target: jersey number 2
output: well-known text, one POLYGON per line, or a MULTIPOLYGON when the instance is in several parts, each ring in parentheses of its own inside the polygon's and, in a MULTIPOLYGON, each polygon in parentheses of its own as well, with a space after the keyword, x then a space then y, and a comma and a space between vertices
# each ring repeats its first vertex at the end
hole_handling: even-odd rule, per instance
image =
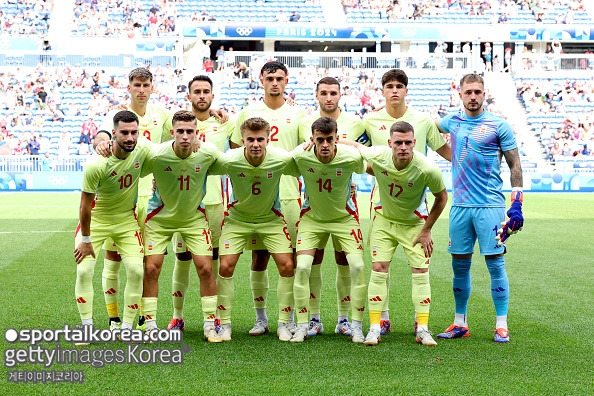
POLYGON ((276 126, 271 126, 270 131, 271 132, 270 137, 270 141, 279 141, 279 139, 276 135, 278 134, 279 130, 280 129, 276 126))

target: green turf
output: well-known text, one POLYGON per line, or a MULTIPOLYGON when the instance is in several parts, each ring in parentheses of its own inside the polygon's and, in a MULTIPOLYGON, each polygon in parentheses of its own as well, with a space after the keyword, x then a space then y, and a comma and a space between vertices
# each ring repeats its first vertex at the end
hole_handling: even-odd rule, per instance
MULTIPOLYGON (((324 281, 322 311, 326 333, 298 345, 279 342, 273 334, 262 337, 248 337, 247 332, 254 322, 248 282, 248 258, 243 256, 236 270, 236 295, 233 314, 233 342, 213 345, 202 341, 197 275, 192 274, 185 315, 187 326, 183 343, 191 347, 181 365, 112 365, 96 368, 81 364, 52 366, 49 370, 83 370, 85 384, 11 384, 7 382, 9 369, 2 364, 0 390, 7 394, 193 394, 453 394, 523 395, 528 394, 591 394, 594 388, 592 315, 594 270, 592 263, 594 252, 590 234, 594 218, 594 195, 579 193, 527 194, 524 209, 526 223, 524 231, 510 238, 506 258, 511 290, 509 323, 512 342, 503 346, 493 342, 494 312, 489 290, 489 277, 482 258, 478 256, 472 269, 473 290, 469 306, 470 339, 439 341, 436 349, 416 345, 413 335, 413 307, 410 298, 410 270, 406 267, 401 249, 397 253, 392 264, 391 312, 393 330, 377 348, 351 344, 346 337, 333 334, 336 317, 334 282, 335 270, 328 253, 323 268, 324 281)), ((79 195, 75 193, 1 193, 0 198, 0 346, 4 359, 7 348, 28 348, 24 343, 8 344, 3 335, 8 328, 56 328, 80 323, 74 299, 75 264, 72 255, 74 229, 77 223, 79 195)), ((447 327, 453 319, 450 258, 447 253, 447 216, 446 212, 434 229, 435 251, 431 268, 433 290, 430 327, 436 333, 447 327)), ((172 257, 167 257, 161 280, 158 325, 165 328, 171 313, 171 284, 172 257)), ((100 259, 95 274, 95 322, 100 327, 107 327, 107 319, 101 294, 100 259)), ((277 274, 270 270, 269 316, 274 330, 277 274)), ((176 348, 180 344, 140 345, 139 349, 176 348)), ((22 364, 16 370, 44 370, 40 364, 22 364)), ((90 350, 126 347, 121 344, 91 345, 90 350)), ((362 228, 367 231, 368 219, 363 219, 362 228)), ((57 344, 42 344, 52 350, 57 344)), ((371 261, 366 256, 367 272, 371 261)), ((73 347, 62 343, 61 348, 73 347)))

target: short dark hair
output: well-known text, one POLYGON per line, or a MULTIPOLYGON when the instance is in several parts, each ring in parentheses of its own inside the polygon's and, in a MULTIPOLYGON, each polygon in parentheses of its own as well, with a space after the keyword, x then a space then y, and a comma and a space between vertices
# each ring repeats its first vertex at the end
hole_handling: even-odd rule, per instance
POLYGON ((116 113, 113 118, 113 122, 114 128, 121 122, 127 123, 134 122, 139 123, 139 120, 136 114, 132 112, 127 110, 123 110, 116 113))
POLYGON ((386 84, 390 82, 395 80, 401 83, 406 87, 408 86, 408 77, 404 71, 400 69, 392 69, 388 71, 382 76, 381 84, 382 82, 382 87, 386 84))
POLYGON ((325 134, 337 133, 337 125, 336 120, 330 117, 320 117, 312 123, 311 130, 313 135, 315 130, 325 134))
POLYGON ((403 121, 396 121, 390 128, 390 135, 391 137, 393 133, 399 132, 401 133, 412 132, 414 136, 414 128, 410 123, 403 121))
POLYGON ((240 129, 241 135, 244 136, 246 130, 257 131, 266 130, 268 136, 270 132, 270 125, 267 121, 262 118, 258 117, 253 117, 246 120, 241 124, 240 129))
POLYGON ((479 75, 474 73, 470 73, 463 76, 460 81, 460 87, 465 83, 470 83, 477 82, 483 85, 484 87, 484 79, 479 75))
POLYGON ((264 76, 264 72, 273 73, 280 69, 284 72, 287 77, 288 75, 288 70, 286 66, 281 62, 277 61, 269 61, 263 65, 260 72, 260 76, 264 76))
POLYGON ((321 84, 332 85, 338 85, 340 91, 340 83, 336 78, 332 77, 323 77, 323 78, 319 80, 316 86, 316 92, 321 84))
POLYGON ((188 84, 188 92, 190 92, 193 82, 198 81, 205 81, 209 83, 212 91, 213 85, 213 83, 210 77, 205 75, 197 75, 193 77, 188 84))
POLYGON ((137 78, 141 80, 147 80, 153 81, 153 75, 148 68, 140 67, 134 69, 129 73, 128 78, 129 82, 132 82, 134 78, 137 78))
POLYGON ((192 122, 192 121, 196 122, 196 117, 192 112, 185 110, 181 110, 176 112, 173 116, 172 121, 172 125, 178 122, 192 122))

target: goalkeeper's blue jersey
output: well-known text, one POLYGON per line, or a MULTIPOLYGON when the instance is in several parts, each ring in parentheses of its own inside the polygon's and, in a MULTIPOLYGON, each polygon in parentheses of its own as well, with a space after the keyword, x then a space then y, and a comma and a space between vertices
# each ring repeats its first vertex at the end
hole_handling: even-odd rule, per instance
POLYGON ((503 151, 508 151, 518 147, 517 146, 513 131, 509 123, 499 115, 486 111, 476 117, 470 117, 463 110, 445 116, 439 123, 440 128, 451 136, 453 189, 453 206, 474 207, 505 207, 505 198, 502 192, 502 181, 500 173, 500 168, 503 151))

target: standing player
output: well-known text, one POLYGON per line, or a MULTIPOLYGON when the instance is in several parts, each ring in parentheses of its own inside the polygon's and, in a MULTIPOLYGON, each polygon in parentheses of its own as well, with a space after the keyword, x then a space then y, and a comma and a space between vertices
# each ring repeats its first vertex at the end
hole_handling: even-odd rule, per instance
POLYGON ((80 222, 76 232, 74 256, 77 264, 77 276, 75 288, 76 301, 83 325, 93 325, 93 278, 96 254, 107 238, 111 238, 118 246, 126 269, 127 281, 124 293, 125 304, 122 328, 131 329, 139 305, 142 292, 143 264, 144 251, 141 233, 134 212, 139 180, 143 164, 150 147, 137 141, 139 133, 137 116, 129 111, 119 111, 112 120, 114 127, 112 131, 116 143, 111 145, 112 155, 108 158, 94 156, 84 169, 79 218, 80 222))
MULTIPOLYGON (((191 102, 193 114, 196 116, 198 137, 200 141, 213 143, 221 153, 229 148, 229 139, 234 130, 235 124, 230 121, 221 124, 209 111, 214 98, 212 81, 209 76, 199 75, 189 81, 187 99, 191 102)), ((224 202, 221 175, 209 175, 207 179, 206 192, 203 201, 206 216, 211 233, 212 253, 212 274, 218 275, 218 260, 219 240, 224 213, 224 202)), ((167 329, 184 329, 183 309, 185 297, 189 283, 191 259, 186 252, 187 248, 182 238, 174 239, 177 261, 176 259, 172 278, 173 317, 169 324, 167 329)))
POLYGON ((212 246, 210 240, 210 233, 206 219, 202 202, 208 169, 219 156, 219 152, 214 146, 207 143, 203 144, 197 152, 193 152, 193 143, 196 136, 196 118, 193 113, 181 110, 175 113, 172 120, 173 128, 171 132, 174 138, 173 144, 166 142, 153 148, 148 156, 142 174, 153 174, 156 182, 156 190, 149 202, 145 231, 145 252, 146 258, 142 302, 144 309, 147 333, 157 328, 156 323, 158 288, 158 280, 167 246, 173 235, 178 232, 190 252, 200 280, 200 291, 204 321, 204 338, 211 342, 220 342, 214 326, 217 301, 215 280, 212 273, 212 246))
POLYGON ((351 338, 353 342, 364 342, 362 327, 362 321, 365 304, 365 282, 362 235, 358 219, 358 210, 351 194, 352 173, 364 173, 365 167, 361 154, 354 148, 343 145, 337 146, 337 123, 332 117, 322 117, 313 122, 311 128, 314 151, 297 148, 293 154, 297 166, 304 179, 306 198, 298 228, 296 266, 294 287, 295 307, 297 314, 297 329, 291 342, 303 342, 307 337, 311 326, 308 326, 310 301, 310 275, 317 247, 323 249, 330 235, 335 246, 340 246, 345 253, 348 267, 352 281, 348 288, 351 301, 353 323, 351 338))
POLYGON ((221 322, 220 335, 223 340, 231 341, 231 308, 234 292, 233 273, 238 260, 246 245, 253 235, 258 236, 276 263, 280 274, 277 287, 279 314, 277 335, 281 341, 289 341, 292 335, 288 325, 293 303, 293 292, 294 266, 291 239, 282 215, 279 194, 279 184, 284 173, 297 177, 298 173, 291 155, 285 150, 274 147, 267 147, 270 134, 270 124, 261 118, 256 117, 245 120, 240 128, 244 148, 233 149, 220 157, 210 170, 214 174, 228 174, 231 181, 233 194, 230 199, 228 214, 225 218, 220 239, 220 268, 217 282, 218 296, 218 308, 221 322))
MULTIPOLYGON (((427 156, 427 146, 435 151, 446 160, 451 161, 451 149, 439 132, 434 122, 430 117, 407 106, 405 101, 408 94, 408 77, 405 72, 399 69, 391 69, 382 76, 382 92, 386 103, 385 108, 379 111, 367 113, 363 120, 366 136, 358 140, 367 141, 366 145, 383 146, 387 144, 390 137, 389 131, 394 122, 403 121, 410 123, 414 129, 416 141, 415 151, 427 156)), ((391 330, 391 324, 389 317, 389 298, 386 298, 381 317, 381 330, 382 336, 391 330)), ((428 211, 424 196, 417 210, 420 217, 427 217, 428 211)), ((372 192, 372 207, 377 206, 378 194, 377 183, 372 192)), ((388 285, 390 278, 388 272, 388 285)))
MULTIPOLYGON (((335 120, 337 124, 337 138, 355 141, 360 137, 365 136, 362 121, 358 116, 344 112, 338 107, 341 95, 339 81, 332 77, 324 77, 317 82, 315 95, 319 105, 319 112, 305 118, 300 125, 302 135, 306 136, 311 133, 311 126, 319 117, 329 117, 335 120)), ((351 336, 350 322, 348 320, 348 312, 351 306, 351 285, 350 272, 344 252, 340 252, 340 246, 335 245, 335 260, 337 264, 336 284, 337 294, 338 318, 335 333, 351 336)), ((321 311, 320 307, 322 286, 321 267, 325 250, 321 248, 316 251, 311 271, 309 283, 310 291, 310 320, 308 336, 314 336, 323 332, 323 325, 321 319, 321 311)))
POLYGON ((406 122, 398 121, 390 127, 389 147, 376 147, 368 148, 359 144, 358 148, 373 170, 379 190, 379 200, 374 208, 370 237, 373 267, 368 289, 370 320, 370 330, 365 340, 365 345, 377 345, 381 339, 381 327, 380 319, 385 300, 389 292, 388 275, 390 262, 398 245, 402 245, 409 265, 412 271, 412 298, 418 323, 416 331, 416 342, 429 346, 436 346, 428 327, 429 312, 431 293, 428 270, 433 249, 431 230, 445 207, 447 200, 447 191, 439 168, 423 155, 413 150, 416 142, 413 126, 406 122), (427 187, 434 194, 435 201, 427 217, 423 218, 418 215, 417 210, 420 202, 424 200, 427 187))
POLYGON ((514 134, 510 125, 500 116, 484 110, 483 105, 485 95, 483 78, 475 74, 468 74, 462 77, 460 84, 460 95, 465 110, 445 116, 439 123, 440 129, 451 134, 452 148, 454 153, 452 162, 453 184, 453 202, 450 214, 450 242, 448 250, 452 255, 453 289, 456 309, 454 323, 443 333, 439 334, 438 338, 457 338, 469 336, 466 314, 471 289, 470 270, 475 243, 478 238, 480 253, 484 256, 491 279, 491 293, 496 311, 495 342, 509 342, 507 320, 509 293, 509 284, 504 259, 505 247, 494 242, 500 224, 505 218, 505 201, 500 173, 501 158, 503 154, 511 172, 512 202, 507 214, 509 218, 502 239, 506 239, 508 229, 512 232, 518 231, 523 225, 522 203, 523 197, 523 181, 521 163, 514 134))
MULTIPOLYGON (((166 110, 148 103, 153 89, 153 75, 148 69, 140 67, 132 70, 128 75, 129 83, 127 89, 130 95, 130 102, 128 110, 136 114, 139 120, 139 129, 140 139, 146 139, 155 143, 171 139, 170 131, 172 126, 170 113, 166 110)), ((119 277, 121 258, 117 251, 114 242, 108 239, 104 245, 105 250, 104 265, 102 276, 102 284, 110 325, 114 329, 119 328, 120 324, 118 299, 119 291, 119 277)), ((148 201, 152 193, 152 175, 147 175, 140 180, 138 187, 138 197, 135 208, 141 231, 143 231, 148 201)), ((103 141, 107 141, 111 139, 110 133, 112 126, 113 113, 119 110, 108 113, 96 136, 93 144, 97 147, 103 141)))
MULTIPOLYGON (((126 108, 136 114, 139 119, 140 139, 145 139, 157 143, 171 139, 171 115, 169 111, 163 108, 148 103, 153 90, 153 75, 148 69, 140 67, 132 70, 128 75, 129 83, 127 89, 130 94, 130 103, 126 108)), ((108 239, 104 245, 105 253, 102 283, 111 328, 119 328, 120 324, 118 299, 119 291, 119 272, 121 259, 112 240, 108 239)), ((148 201, 152 193, 152 175, 147 175, 139 181, 138 196, 135 209, 142 232, 144 229, 144 223, 148 201)), ((107 115, 96 136, 93 143, 99 153, 101 153, 101 142, 108 142, 111 138, 110 132, 112 128, 111 122, 113 115, 119 110, 115 110, 107 115)), ((189 268, 191 257, 179 255, 176 259, 176 264, 189 268)), ((141 315, 139 319, 139 328, 144 328, 144 318, 140 307, 141 315)))
MULTIPOLYGON (((272 61, 262 65, 260 81, 264 89, 264 97, 262 101, 253 104, 240 112, 237 122, 237 126, 231 140, 231 147, 239 147, 242 143, 242 137, 239 131, 243 121, 253 117, 259 117, 267 121, 270 125, 269 146, 274 147, 279 147, 289 151, 305 140, 300 131, 299 124, 305 116, 305 112, 301 107, 289 105, 284 98, 285 87, 288 82, 288 70, 282 62, 272 61)), ((263 249, 261 242, 255 239, 255 243, 247 248, 255 249, 252 255, 252 270, 250 274, 251 287, 256 311, 256 323, 249 333, 253 336, 258 336, 268 332, 268 320, 266 312, 266 302, 268 290, 268 274, 266 270, 269 257, 268 252, 263 249)), ((280 189, 281 208, 294 246, 297 224, 301 207, 300 198, 300 187, 297 177, 283 176, 281 180, 280 189)))

